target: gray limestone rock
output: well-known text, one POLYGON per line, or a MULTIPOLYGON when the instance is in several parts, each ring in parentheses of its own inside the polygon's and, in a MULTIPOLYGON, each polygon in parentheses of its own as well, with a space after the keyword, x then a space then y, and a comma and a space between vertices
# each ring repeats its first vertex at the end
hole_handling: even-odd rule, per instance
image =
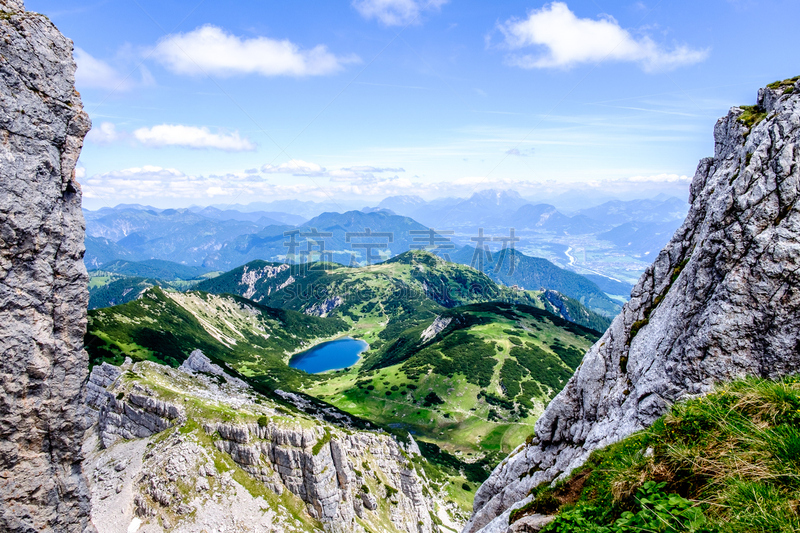
POLYGON ((306 502, 310 514, 324 523, 327 531, 344 533, 360 530, 355 518, 364 515, 362 507, 372 511, 379 507, 374 495, 361 493, 361 487, 352 463, 367 459, 367 453, 375 462, 375 467, 398 492, 393 498, 391 509, 395 526, 410 533, 423 533, 432 531, 431 506, 423 494, 422 482, 413 467, 403 455, 400 445, 392 438, 366 433, 349 434, 337 432, 329 438, 321 427, 290 429, 270 423, 265 426, 254 424, 245 426, 220 423, 204 424, 206 434, 222 437, 214 443, 220 451, 224 451, 243 469, 269 486, 281 485, 306 502))
POLYGON ((25 11, 22 0, 0 0, 0 131, 0 271, 0 473, 0 530, 8 532, 77 532, 89 528, 90 501, 81 467, 81 444, 86 429, 83 404, 83 386, 88 374, 88 357, 83 347, 88 297, 86 271, 82 261, 84 229, 80 189, 75 179, 75 166, 90 123, 74 85, 75 64, 72 57, 73 46, 46 17, 25 11))
POLYGON ((106 400, 100 408, 98 418, 98 427, 102 445, 107 448, 120 439, 144 438, 160 432, 184 421, 185 415, 182 408, 151 396, 150 392, 141 387, 137 387, 137 392, 132 392, 126 395, 122 393, 118 395, 106 391, 106 400))
POLYGON ((111 386, 122 373, 120 368, 104 362, 94 367, 91 372, 86 387, 86 404, 98 410, 107 405, 114 396, 106 389, 111 386))
POLYGON ((563 391, 553 400, 536 424, 536 438, 503 461, 476 494, 473 513, 464 533, 499 531, 507 510, 524 498, 533 486, 556 479, 582 464, 593 450, 619 440, 650 425, 676 401, 708 392, 717 383, 748 375, 774 377, 798 371, 800 359, 800 205, 800 82, 789 92, 766 88, 759 91, 757 104, 766 117, 750 129, 739 120, 745 110, 735 107, 715 125, 715 155, 700 162, 691 186, 691 208, 686 220, 633 289, 631 299, 603 337, 592 347, 563 391))
MULTIPOLYGON (((431 494, 430 482, 420 476, 398 442, 385 433, 360 431, 323 423, 305 413, 288 414, 247 387, 241 388, 224 380, 209 380, 206 374, 189 369, 172 369, 150 362, 135 363, 123 376, 120 369, 109 365, 94 367, 90 381, 97 388, 93 413, 97 421, 97 431, 89 432, 85 449, 91 450, 87 466, 92 471, 94 518, 112 522, 96 526, 102 531, 116 531, 138 517, 153 530, 169 516, 175 519, 175 530, 197 533, 224 514, 229 521, 249 519, 250 504, 237 504, 230 459, 255 482, 284 498, 275 504, 295 498, 327 533, 365 533, 359 518, 371 529, 389 515, 395 531, 411 533, 433 533, 435 527, 431 515, 442 500, 431 494), (237 422, 222 422, 219 415, 229 416, 232 409, 244 416, 237 422), (205 405, 201 417, 191 406, 205 405), (116 506, 124 504, 126 511, 120 515, 116 506), (167 392, 169 400, 159 395, 167 392)), ((272 522, 275 531, 284 531, 274 517, 265 516, 263 521, 272 522)), ((278 512, 281 516, 297 512, 290 509, 278 512)))

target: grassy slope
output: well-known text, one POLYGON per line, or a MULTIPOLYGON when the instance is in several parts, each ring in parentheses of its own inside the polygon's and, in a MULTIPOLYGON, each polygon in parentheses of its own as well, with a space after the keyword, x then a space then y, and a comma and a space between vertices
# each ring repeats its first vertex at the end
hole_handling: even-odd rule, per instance
POLYGON ((333 373, 329 379, 312 384, 307 392, 355 415, 411 432, 419 439, 431 442, 449 451, 474 459, 488 454, 491 463, 524 441, 545 403, 563 387, 584 353, 599 335, 595 332, 566 322, 544 311, 528 306, 504 304, 475 304, 444 311, 440 317, 452 319, 448 327, 425 343, 419 337, 433 319, 403 332, 396 341, 365 357, 360 366, 351 370, 333 373))
MULTIPOLYGON (((170 280, 157 277, 144 277, 136 275, 121 274, 112 270, 95 270, 89 272, 89 292, 90 296, 89 309, 97 309, 127 303, 136 299, 149 287, 158 286, 178 290, 188 290, 192 288, 203 279, 214 277, 211 273, 203 275, 202 278, 186 280, 180 279, 174 279, 170 280)), ((121 261, 117 263, 125 263, 121 261)))
POLYGON ((680 403, 648 429, 593 454, 585 466, 553 489, 545 486, 535 488, 536 499, 526 508, 512 516, 512 520, 530 512, 561 513, 548 531, 600 532, 647 531, 684 531, 734 533, 800 531, 800 379, 793 377, 778 382, 753 378, 724 385, 708 396, 680 403))
POLYGON ((308 316, 296 312, 266 307, 237 296, 220 296, 194 291, 187 293, 167 292, 157 287, 146 290, 142 298, 116 307, 90 311, 85 344, 93 364, 105 359, 113 364, 121 364, 126 355, 134 360, 151 360, 177 366, 195 349, 200 349, 209 356, 226 363, 244 375, 253 376, 266 383, 280 383, 284 387, 298 386, 302 381, 311 378, 307 374, 290 369, 285 363, 291 354, 320 341, 338 335, 347 327, 342 321, 308 316))

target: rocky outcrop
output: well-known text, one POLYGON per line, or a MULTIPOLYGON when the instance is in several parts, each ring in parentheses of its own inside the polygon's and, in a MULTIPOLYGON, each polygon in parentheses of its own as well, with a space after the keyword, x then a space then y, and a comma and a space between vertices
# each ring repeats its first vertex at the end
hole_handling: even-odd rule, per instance
POLYGON ((100 410, 97 418, 100 441, 104 447, 108 448, 120 439, 128 439, 148 437, 185 421, 185 414, 183 408, 172 403, 163 401, 155 397, 152 391, 139 385, 135 385, 132 391, 114 394, 107 391, 105 395, 97 394, 90 397, 98 399, 96 404, 89 404, 100 410))
POLYGON ((379 488, 389 500, 392 522, 397 530, 412 533, 432 532, 431 506, 423 495, 422 481, 396 441, 387 436, 368 433, 347 433, 331 428, 316 427, 312 429, 284 428, 274 424, 237 426, 221 423, 204 425, 206 433, 220 437, 214 442, 218 449, 230 455, 238 465, 279 494, 286 488, 306 502, 310 515, 324 523, 327 531, 346 533, 363 531, 356 518, 367 519, 365 512, 378 510, 378 503, 368 487, 379 488))
POLYGON ((94 367, 91 372, 86 387, 86 396, 85 400, 88 405, 99 410, 106 406, 115 397, 107 389, 117 380, 122 373, 122 369, 104 362, 94 367))
MULTIPOLYGON (((412 438, 405 447, 385 433, 356 430, 344 419, 334 423, 323 421, 330 417, 287 409, 256 393, 245 383, 229 376, 197 350, 179 370, 149 362, 135 363, 123 372, 107 364, 94 367, 91 378, 97 430, 90 433, 86 445, 94 505, 93 516, 100 533, 123 530, 136 521, 149 531, 188 531, 220 530, 222 522, 235 525, 230 530, 243 530, 241 524, 261 524, 254 531, 324 531, 335 533, 382 531, 389 533, 433 533, 435 503, 429 481, 416 468, 412 459, 420 450, 412 438), (269 509, 267 515, 253 514, 253 509, 269 509), (299 514, 303 524, 290 525, 299 514)), ((289 399, 301 400, 297 394, 281 393, 289 399)), ((444 508, 441 498, 436 503, 444 508)))
POLYGON ((506 532, 509 510, 525 502, 530 488, 561 476, 582 464, 593 450, 619 440, 650 425, 679 399, 707 393, 715 383, 746 375, 774 377, 797 371, 800 362, 800 210, 797 201, 800 194, 800 81, 760 90, 756 107, 733 109, 715 125, 715 156, 701 161, 691 186, 689 216, 638 283, 629 302, 605 334, 587 354, 573 378, 540 417, 532 443, 520 447, 499 466, 476 494, 473 516, 463 531, 506 532))
POLYGON ((448 326, 452 320, 451 316, 443 318, 438 315, 433 322, 421 333, 420 339, 423 344, 431 340, 448 326))
MULTIPOLYGON (((291 269, 289 264, 283 264, 275 266, 268 265, 258 269, 249 270, 248 265, 244 265, 242 276, 239 285, 247 285, 247 289, 242 293, 244 297, 250 299, 258 292, 256 285, 260 280, 274 278, 283 271, 291 269)), ((282 288, 295 280, 290 276, 291 281, 287 281, 278 288, 282 288)), ((268 294, 272 292, 272 287, 269 287, 268 294)))
POLYGON ((336 308, 345 302, 344 297, 340 296, 327 298, 314 304, 303 311, 306 314, 312 316, 325 317, 336 308))
POLYGON ((85 430, 82 403, 82 389, 88 373, 88 358, 82 347, 88 299, 86 270, 82 262, 84 229, 80 189, 75 180, 75 165, 90 123, 74 86, 75 63, 72 58, 72 45, 45 16, 25 11, 22 0, 0 0, 0 183, 4 192, 0 198, 0 419, 0 530, 9 532, 56 531, 62 532, 83 531, 89 520, 89 498, 81 471, 81 444, 85 430))

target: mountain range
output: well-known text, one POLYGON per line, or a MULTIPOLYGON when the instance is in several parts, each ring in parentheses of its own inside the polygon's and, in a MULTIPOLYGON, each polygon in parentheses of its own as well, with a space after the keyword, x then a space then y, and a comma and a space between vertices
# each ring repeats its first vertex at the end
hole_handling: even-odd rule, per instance
MULTIPOLYGON (((116 259, 132 260, 161 259, 212 269, 228 269, 253 259, 279 260, 291 250, 284 245, 285 233, 298 230, 303 234, 316 230, 323 233, 333 232, 325 246, 340 263, 351 264, 351 254, 356 252, 356 262, 367 262, 362 248, 352 248, 353 243, 371 241, 387 245, 379 255, 376 248, 372 253, 383 259, 409 249, 409 245, 422 241, 422 236, 408 236, 408 230, 458 230, 451 239, 461 245, 469 243, 469 237, 461 234, 479 228, 513 228, 527 240, 533 235, 568 236, 595 235, 632 254, 643 254, 664 243, 670 228, 676 226, 685 212, 686 204, 677 198, 659 197, 650 200, 612 201, 567 216, 549 204, 529 202, 514 191, 487 190, 474 193, 469 199, 445 198, 428 202, 413 196, 387 198, 375 208, 342 212, 313 212, 313 202, 278 202, 270 204, 314 214, 308 218, 294 213, 260 210, 245 206, 221 209, 215 207, 179 209, 162 209, 130 204, 93 211, 84 210, 87 226, 85 262, 92 269, 116 259), (346 233, 364 233, 368 228, 375 233, 393 233, 393 239, 346 238, 346 233), (618 233, 624 233, 629 240, 623 243, 618 233), (622 226, 617 234, 609 231, 622 226)), ((309 249, 307 237, 298 236, 296 253, 309 249)))

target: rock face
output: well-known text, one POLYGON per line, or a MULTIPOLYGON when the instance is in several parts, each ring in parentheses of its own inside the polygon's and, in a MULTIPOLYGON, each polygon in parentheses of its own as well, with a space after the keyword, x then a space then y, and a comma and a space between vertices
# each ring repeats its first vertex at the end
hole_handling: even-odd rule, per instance
POLYGON ((305 502, 312 517, 324 523, 327 531, 345 533, 363 531, 356 518, 369 520, 363 509, 378 510, 377 500, 367 487, 371 485, 381 491, 377 496, 389 501, 389 514, 396 530, 412 533, 432 532, 430 508, 423 494, 423 485, 412 464, 403 455, 397 442, 386 436, 367 433, 330 433, 319 427, 305 430, 287 429, 271 424, 239 426, 214 424, 205 426, 206 433, 220 437, 215 443, 216 447, 229 455, 244 470, 279 494, 286 488, 305 502))
POLYGON ((500 465, 476 494, 473 515, 463 532, 506 532, 509 510, 526 502, 529 489, 578 468, 593 450, 619 440, 650 425, 679 399, 706 393, 717 382, 748 375, 773 377, 798 371, 800 357, 800 204, 800 81, 759 91, 757 108, 734 108, 715 125, 715 157, 701 160, 691 186, 689 216, 632 291, 632 298, 605 334, 587 354, 572 379, 539 419, 532 444, 522 446, 500 465))
POLYGON ((87 396, 97 427, 87 435, 86 447, 93 501, 92 518, 100 533, 122 531, 136 523, 146 531, 322 531, 333 533, 380 531, 388 533, 433 533, 435 506, 445 504, 435 496, 424 473, 419 474, 412 455, 420 453, 412 439, 405 452, 398 442, 384 433, 356 430, 345 422, 334 426, 306 413, 290 411, 253 391, 245 382, 229 376, 198 350, 177 370, 150 362, 123 365, 125 370, 106 364, 93 367, 87 396))
POLYGON ((90 124, 74 86, 75 63, 72 58, 72 42, 65 38, 45 16, 25 12, 22 0, 0 0, 0 180, 3 192, 0 201, 0 433, 0 530, 18 532, 49 531, 69 532, 85 530, 89 517, 89 498, 81 471, 81 445, 84 433, 82 390, 88 371, 88 357, 82 348, 88 298, 86 270, 82 263, 84 228, 79 187, 75 180, 75 164, 90 124))

